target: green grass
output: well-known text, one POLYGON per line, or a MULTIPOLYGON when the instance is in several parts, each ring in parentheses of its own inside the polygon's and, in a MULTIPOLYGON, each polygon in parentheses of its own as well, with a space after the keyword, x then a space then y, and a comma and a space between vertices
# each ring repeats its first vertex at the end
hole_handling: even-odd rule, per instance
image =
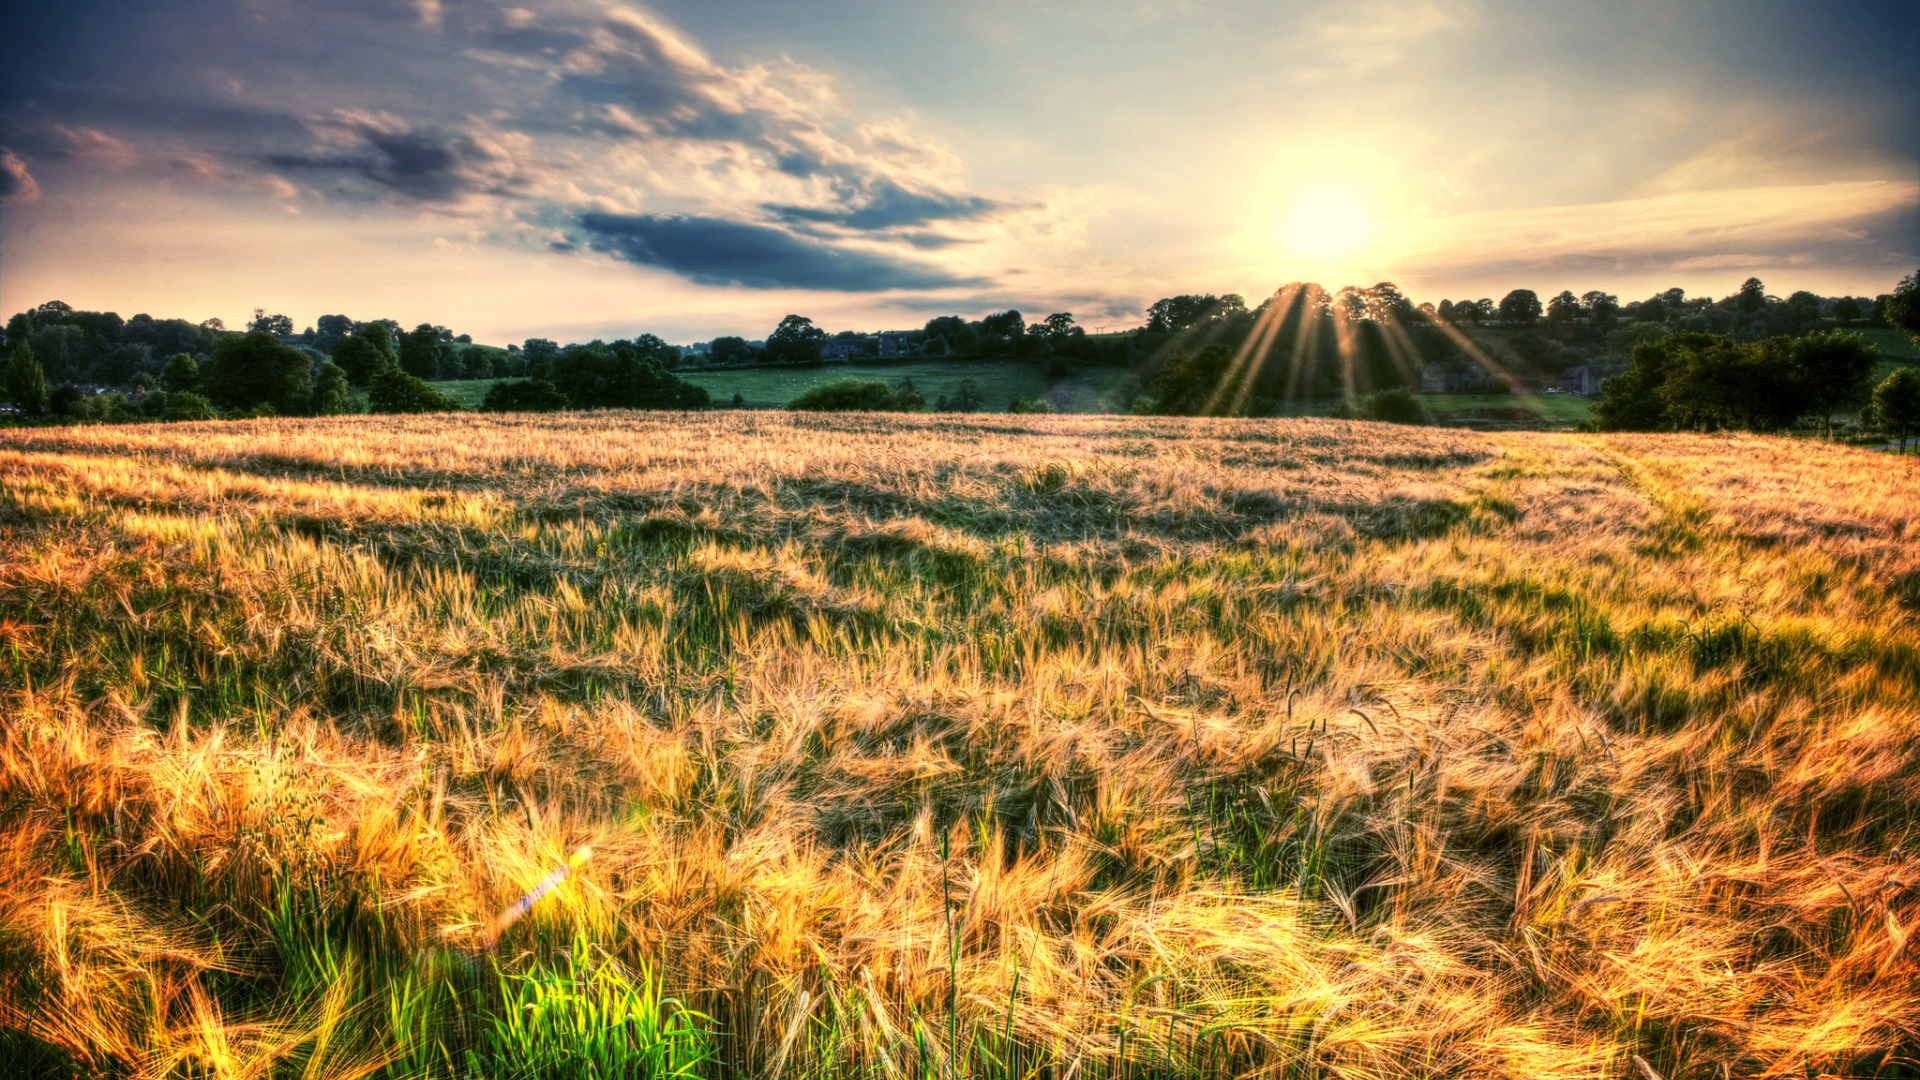
POLYGON ((903 364, 863 363, 832 364, 802 368, 771 367, 687 372, 682 377, 707 389, 717 403, 729 401, 735 393, 742 394, 747 405, 757 407, 781 407, 815 385, 851 377, 892 381, 910 377, 931 407, 941 395, 954 395, 961 381, 971 379, 983 393, 987 411, 1003 411, 1011 399, 1046 395, 1051 383, 1038 364, 1002 361, 923 361, 903 364))
POLYGON ((1571 394, 1507 395, 1457 393, 1421 395, 1420 399, 1438 418, 1474 410, 1523 410, 1552 421, 1574 423, 1589 418, 1594 401, 1571 394))
POLYGON ((509 380, 493 379, 477 379, 475 380, 454 380, 433 382, 429 384, 465 408, 474 409, 478 408, 489 389, 496 383, 509 380))
MULTIPOLYGON (((961 380, 972 379, 984 396, 984 411, 1003 412, 1012 398, 1049 397, 1062 412, 1090 413, 1119 410, 1115 394, 1130 375, 1124 368, 1084 367, 1061 379, 1048 379, 1039 364, 1013 361, 932 361, 896 364, 870 363, 829 364, 802 368, 769 367, 683 372, 682 377, 707 389, 716 404, 724 404, 739 392, 749 407, 779 408, 813 386, 848 377, 893 381, 910 377, 931 408, 941 395, 954 396, 961 380)), ((477 408, 492 385, 500 380, 454 380, 430 384, 466 408, 477 408)))

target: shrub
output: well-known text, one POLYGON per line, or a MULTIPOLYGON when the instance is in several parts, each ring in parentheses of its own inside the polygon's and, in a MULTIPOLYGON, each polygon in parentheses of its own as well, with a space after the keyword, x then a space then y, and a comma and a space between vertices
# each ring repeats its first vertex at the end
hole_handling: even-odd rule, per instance
POLYGON ((496 382, 487 392, 481 406, 481 412, 555 412, 568 408, 569 400, 552 382, 539 379, 496 382))
POLYGON ((1369 394, 1361 403, 1360 414, 1364 419, 1399 424, 1431 424, 1431 417, 1425 405, 1406 387, 1395 387, 1369 394))
POLYGON ((1009 403, 1008 412, 1014 414, 1052 414, 1058 411, 1050 400, 1040 397, 1021 399, 1014 399, 1009 403))
POLYGON ((458 404, 422 380, 397 368, 391 368, 374 377, 369 388, 369 410, 374 413, 395 414, 463 411, 458 404))
POLYGON ((814 386, 789 402, 786 407, 790 411, 842 412, 846 411, 907 412, 921 411, 925 406, 924 400, 908 378, 895 385, 883 381, 848 377, 814 386))
POLYGON ((210 401, 202 395, 189 391, 177 391, 167 394, 163 418, 171 422, 215 420, 216 414, 210 401))

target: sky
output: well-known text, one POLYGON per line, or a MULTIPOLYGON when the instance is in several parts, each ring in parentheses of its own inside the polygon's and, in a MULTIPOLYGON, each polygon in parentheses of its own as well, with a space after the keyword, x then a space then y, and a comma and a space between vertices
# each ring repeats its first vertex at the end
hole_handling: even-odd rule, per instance
POLYGON ((0 317, 56 298, 79 308, 242 323, 258 307, 305 325, 325 313, 441 324, 491 343, 656 334, 682 344, 731 333, 761 339, 789 312, 834 331, 917 327, 933 315, 1069 311, 1089 329, 1138 325, 1146 305, 1167 294, 1240 292, 1255 302, 1288 281, 1366 285, 1390 279, 1418 301, 1601 289, 1632 300, 1672 286, 1720 297, 1757 275, 1774 294, 1878 295, 1920 264, 1920 5, 1898 2, 1747 0, 1187 0, 659 0, 646 6, 567 0, 66 0, 0 12, 0 317))

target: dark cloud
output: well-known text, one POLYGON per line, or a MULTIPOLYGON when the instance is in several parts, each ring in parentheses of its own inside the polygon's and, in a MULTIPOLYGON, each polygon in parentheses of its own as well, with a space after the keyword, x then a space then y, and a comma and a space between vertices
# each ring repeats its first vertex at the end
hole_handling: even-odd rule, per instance
POLYGON ((289 175, 335 172, 365 180, 379 189, 419 202, 448 203, 470 194, 513 194, 525 187, 526 178, 500 148, 469 136, 445 136, 362 119, 344 125, 361 143, 356 149, 336 154, 273 154, 262 160, 276 171, 289 175))
POLYGON ((939 192, 926 193, 910 191, 889 180, 881 179, 873 182, 851 205, 839 208, 813 208, 794 206, 769 206, 765 208, 785 220, 832 224, 865 231, 925 225, 935 221, 979 219, 1004 209, 1006 204, 985 197, 952 195, 939 192))
POLYGON ((594 212, 582 215, 578 223, 591 237, 591 247, 638 264, 669 270, 697 283, 767 289, 788 288, 857 292, 978 286, 981 280, 958 277, 932 266, 801 238, 774 227, 705 217, 619 215, 594 212))
POLYGON ((7 149, 0 147, 0 201, 31 201, 38 196, 38 186, 24 162, 7 149))

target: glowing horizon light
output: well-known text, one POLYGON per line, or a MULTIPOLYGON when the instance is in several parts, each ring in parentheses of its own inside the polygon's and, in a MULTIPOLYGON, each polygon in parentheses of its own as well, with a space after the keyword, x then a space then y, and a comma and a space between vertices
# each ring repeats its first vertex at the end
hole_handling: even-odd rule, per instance
POLYGON ((1353 196, 1337 191, 1320 191, 1306 195, 1298 201, 1283 226, 1283 237, 1291 249, 1300 254, 1315 256, 1329 256, 1349 253, 1366 243, 1370 234, 1369 222, 1359 202, 1353 196))

